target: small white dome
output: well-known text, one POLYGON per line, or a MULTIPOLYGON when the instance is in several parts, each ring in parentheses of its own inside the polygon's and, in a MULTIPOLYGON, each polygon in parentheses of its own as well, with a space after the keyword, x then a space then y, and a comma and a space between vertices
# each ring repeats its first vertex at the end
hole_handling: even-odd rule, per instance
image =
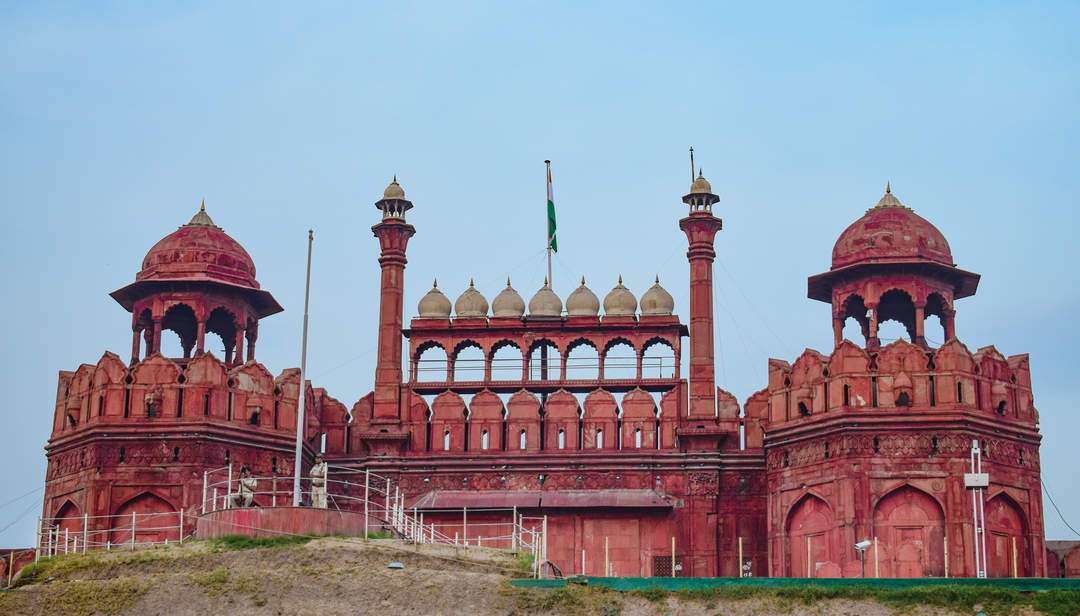
POLYGON ((470 287, 463 292, 455 302, 454 306, 456 317, 483 317, 487 316, 488 308, 488 302, 480 292, 475 289, 474 282, 470 279, 470 287))
POLYGON ((418 304, 418 313, 420 318, 449 318, 451 311, 451 304, 449 300, 437 287, 437 279, 433 283, 433 287, 426 295, 422 297, 418 304))
POLYGON ((637 300, 627 287, 622 284, 621 274, 618 280, 618 284, 608 293, 603 302, 605 316, 631 316, 635 315, 637 308, 637 300))
POLYGON ((703 176, 699 169, 699 175, 692 183, 690 194, 707 194, 712 193, 711 185, 703 176))
POLYGON ((405 193, 402 187, 398 183, 395 175, 392 181, 384 191, 383 196, 384 199, 405 199, 405 193))
POLYGON ((644 315, 671 315, 674 310, 674 302, 673 298, 659 283, 657 275, 655 284, 643 294, 640 300, 641 312, 644 315))
POLYGON ((529 302, 529 317, 560 317, 562 312, 562 301, 552 290, 546 278, 545 283, 543 287, 536 292, 529 302))
POLYGON ((525 311, 525 304, 522 297, 511 287, 509 277, 506 288, 501 291, 493 300, 491 304, 492 312, 492 317, 521 317, 525 311))
POLYGON ((568 316, 597 316, 600 308, 600 302, 596 295, 586 286, 584 277, 582 277, 581 285, 572 292, 566 301, 566 310, 568 316))

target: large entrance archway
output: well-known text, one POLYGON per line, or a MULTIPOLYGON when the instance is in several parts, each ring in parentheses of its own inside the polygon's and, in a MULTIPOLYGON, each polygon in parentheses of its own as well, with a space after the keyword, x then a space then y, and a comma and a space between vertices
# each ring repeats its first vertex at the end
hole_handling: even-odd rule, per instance
POLYGON ((163 499, 148 492, 144 492, 124 503, 116 512, 116 517, 112 517, 112 529, 110 540, 113 544, 129 543, 132 539, 132 524, 134 512, 134 542, 139 543, 171 541, 177 541, 180 535, 178 510, 163 499))
POLYGON ((840 577, 840 566, 835 536, 833 511, 825 501, 813 495, 807 494, 792 509, 788 519, 787 531, 788 541, 788 572, 791 577, 840 577))
POLYGON ((878 541, 878 557, 879 574, 883 577, 935 577, 944 575, 944 517, 942 509, 932 497, 914 487, 904 486, 892 492, 880 500, 874 510, 874 534, 878 541))
POLYGON ((987 566, 987 576, 992 577, 1011 577, 1015 574, 1018 578, 1031 576, 1030 561, 1028 557, 1027 526, 1023 512, 1011 498, 1004 494, 999 494, 985 503, 987 566))

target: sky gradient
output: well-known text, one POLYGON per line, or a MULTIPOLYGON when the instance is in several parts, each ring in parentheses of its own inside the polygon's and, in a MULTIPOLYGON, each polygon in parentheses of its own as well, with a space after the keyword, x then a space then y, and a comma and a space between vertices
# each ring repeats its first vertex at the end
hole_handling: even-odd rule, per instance
MULTIPOLYGON (((374 202, 395 172, 415 207, 407 216, 418 232, 409 245, 405 293, 406 320, 435 277, 452 301, 473 280, 490 301, 509 277, 526 300, 543 284, 545 213, 544 159, 551 159, 559 232, 553 289, 564 299, 583 276, 601 298, 620 276, 639 297, 657 274, 687 320, 686 239, 676 226, 690 182, 689 145, 720 199, 715 275, 717 383, 743 400, 766 384, 768 357, 793 361, 804 348, 832 351, 830 307, 806 298, 806 277, 827 270, 835 238, 879 199, 888 180, 897 197, 944 232, 958 267, 983 274, 976 296, 957 302, 957 335, 972 351, 992 343, 1004 354, 1030 353, 1036 406, 1041 413, 1043 479, 1071 524, 1080 526, 1080 501, 1070 448, 1080 440, 1075 412, 1078 291, 1075 250, 1080 43, 1075 35, 1080 9, 1070 3, 784 4, 744 3, 343 3, 5 3, 0 6, 0 199, 6 219, 0 256, 5 262, 1 376, 7 397, 2 413, 9 470, 0 482, 0 547, 30 545, 41 494, 58 371, 96 362, 107 348, 128 359, 131 317, 106 294, 131 282, 148 248, 194 215, 203 199, 213 220, 246 247, 256 263, 258 280, 287 310, 260 323, 257 357, 275 374, 299 364, 306 230, 315 229, 308 377, 349 406, 372 389, 379 286, 374 202)), ((1047 504, 1044 519, 1049 539, 1079 539, 1047 504)))

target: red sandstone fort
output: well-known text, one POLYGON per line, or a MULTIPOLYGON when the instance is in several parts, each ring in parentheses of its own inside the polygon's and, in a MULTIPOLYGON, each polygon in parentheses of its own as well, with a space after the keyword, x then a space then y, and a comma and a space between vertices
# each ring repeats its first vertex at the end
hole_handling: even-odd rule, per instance
MULTIPOLYGON (((1027 354, 1005 356, 992 346, 971 350, 953 334, 957 301, 975 294, 980 275, 957 268, 944 235, 889 192, 838 236, 829 271, 808 278, 808 297, 831 304, 835 348, 769 361, 761 390, 742 403, 714 383, 713 245, 722 223, 711 211, 718 198, 700 174, 682 199, 689 211, 677 224, 690 244, 688 326, 675 313, 674 299, 658 282, 637 299, 621 282, 601 299, 583 283, 563 300, 546 284, 526 302, 508 283, 490 302, 471 284, 453 303, 433 286, 406 325, 403 291, 408 242, 417 230, 405 220, 412 205, 395 179, 375 204, 382 218, 371 228, 382 249, 377 359, 373 391, 348 407, 288 368, 276 376, 255 359, 259 321, 283 308, 259 285, 251 256, 203 211, 150 248, 134 281, 110 295, 133 316, 130 358, 107 352, 95 363, 60 373, 48 461, 43 517, 76 534, 100 526, 114 544, 146 538, 176 539, 196 528, 192 517, 141 530, 103 526, 126 516, 205 509, 204 471, 242 464, 291 488, 299 399, 304 399, 304 473, 323 446, 334 475, 362 487, 366 472, 394 478, 406 509, 425 512, 432 527, 468 509, 471 521, 520 514, 547 516, 547 559, 565 574, 670 575, 729 576, 851 577, 860 575, 859 541, 873 539, 875 575, 883 577, 977 576, 975 542, 984 542, 987 576, 1060 576, 1061 558, 1047 558, 1040 487, 1038 415, 1033 403, 1027 354), (881 345, 878 326, 889 319, 904 325, 909 339, 881 345), (166 329, 179 337, 182 357, 164 357, 159 350, 166 329), (931 315, 943 328, 944 345, 932 347, 923 328, 931 315), (223 358, 206 351, 207 332, 226 341, 223 358), (863 338, 853 342, 842 337, 846 320, 857 320, 863 338), (971 470, 975 444, 986 484, 981 487, 971 470), (580 349, 591 351, 591 364, 574 360, 580 349)), ((289 501, 259 494, 254 503, 266 510, 289 501)), ((1080 574, 1080 551, 1064 560, 1072 575, 1080 574)))

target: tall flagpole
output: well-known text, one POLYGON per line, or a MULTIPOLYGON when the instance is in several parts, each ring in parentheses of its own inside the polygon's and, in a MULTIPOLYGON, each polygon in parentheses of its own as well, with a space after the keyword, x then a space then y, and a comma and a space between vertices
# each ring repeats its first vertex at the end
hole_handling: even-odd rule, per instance
MULTIPOLYGON (((545 208, 545 228, 547 236, 546 241, 547 268, 548 274, 547 278, 549 285, 553 286, 551 258, 552 252, 552 235, 550 231, 550 222, 547 218, 547 208, 545 208)), ((550 160, 545 160, 546 168, 546 182, 547 180, 546 190, 548 191, 547 196, 549 200, 553 198, 552 194, 551 183, 550 160)))
POLYGON ((293 506, 301 506, 301 480, 303 436, 305 409, 305 389, 306 357, 307 343, 311 263, 313 236, 313 231, 309 229, 304 311, 303 318, 302 351, 300 374, 300 387, 297 416, 296 440, 293 491, 293 506))

